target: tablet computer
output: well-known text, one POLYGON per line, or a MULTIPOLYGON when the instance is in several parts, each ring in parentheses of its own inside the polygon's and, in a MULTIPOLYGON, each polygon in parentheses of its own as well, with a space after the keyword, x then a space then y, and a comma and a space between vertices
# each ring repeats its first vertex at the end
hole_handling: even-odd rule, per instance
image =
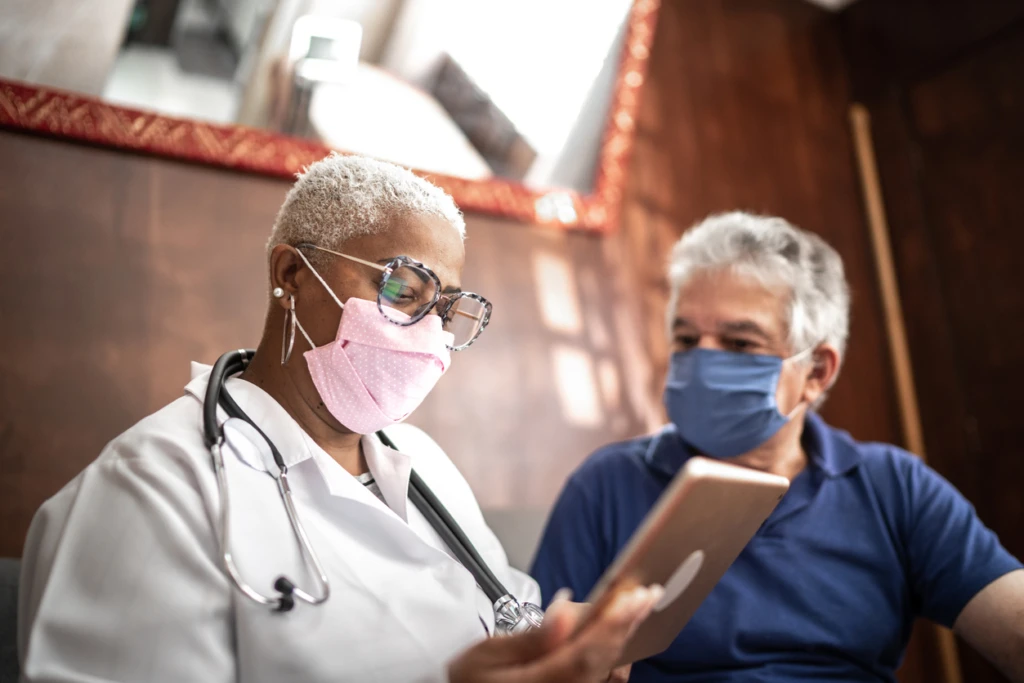
POLYGON ((619 664, 626 664, 661 653, 670 645, 702 602, 774 509, 789 488, 788 478, 697 456, 689 459, 594 588, 587 600, 594 615, 620 590, 642 585, 661 584, 665 594, 627 644, 619 664))

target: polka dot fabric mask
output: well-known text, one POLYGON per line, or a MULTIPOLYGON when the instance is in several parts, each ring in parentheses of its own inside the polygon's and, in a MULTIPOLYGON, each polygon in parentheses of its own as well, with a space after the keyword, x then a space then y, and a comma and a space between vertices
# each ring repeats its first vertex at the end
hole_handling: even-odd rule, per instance
MULTIPOLYGON (((429 315, 411 326, 394 325, 382 316, 375 302, 356 298, 346 300, 335 341, 304 353, 315 386, 329 412, 344 426, 356 433, 368 434, 404 420, 420 405, 450 365, 451 356, 447 346, 453 343, 452 334, 443 331, 440 316, 429 315)), ((404 313, 390 308, 388 315, 399 320, 404 313)))

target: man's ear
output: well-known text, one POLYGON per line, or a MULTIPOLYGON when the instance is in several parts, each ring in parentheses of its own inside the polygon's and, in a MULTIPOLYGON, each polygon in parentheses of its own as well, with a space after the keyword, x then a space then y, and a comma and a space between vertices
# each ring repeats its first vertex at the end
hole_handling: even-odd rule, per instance
POLYGON ((831 344, 823 343, 814 349, 811 353, 811 362, 806 368, 806 382, 804 390, 803 400, 812 405, 830 389, 836 378, 840 366, 841 358, 839 350, 831 344))

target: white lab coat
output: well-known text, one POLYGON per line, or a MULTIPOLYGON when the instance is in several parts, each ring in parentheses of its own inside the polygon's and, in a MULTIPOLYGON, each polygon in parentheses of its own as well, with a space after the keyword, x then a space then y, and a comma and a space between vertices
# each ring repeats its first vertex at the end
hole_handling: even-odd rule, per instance
MULTIPOLYGON (((419 429, 401 424, 387 431, 402 453, 384 447, 373 435, 362 439, 366 460, 388 504, 384 504, 317 446, 268 394, 239 378, 226 383, 232 397, 275 443, 288 465, 298 512, 331 583, 331 599, 316 608, 300 602, 291 613, 273 613, 235 591, 222 566, 216 479, 201 432, 201 406, 210 368, 194 365, 187 395, 140 422, 110 443, 96 460, 39 510, 30 528, 24 554, 19 616, 19 648, 25 681, 70 683, 133 682, 283 683, 444 681, 447 662, 494 627, 490 602, 407 497, 410 469, 415 469, 455 517, 495 574, 518 599, 540 603, 538 586, 529 577, 509 567, 501 545, 485 523, 471 489, 441 449, 419 429)), ((314 595, 318 589, 302 557, 273 478, 266 471, 258 449, 228 422, 226 454, 233 554, 246 581, 267 596, 276 577, 283 574, 314 595)))

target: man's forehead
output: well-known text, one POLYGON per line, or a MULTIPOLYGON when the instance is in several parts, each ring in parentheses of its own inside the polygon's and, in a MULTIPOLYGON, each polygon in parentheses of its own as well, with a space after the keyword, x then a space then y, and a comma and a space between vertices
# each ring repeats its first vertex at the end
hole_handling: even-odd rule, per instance
POLYGON ((681 287, 675 317, 681 324, 702 327, 712 327, 719 331, 741 331, 745 328, 756 327, 769 334, 781 332, 785 324, 784 315, 787 303, 786 294, 783 290, 767 287, 752 278, 727 273, 716 277, 694 278, 681 287))

